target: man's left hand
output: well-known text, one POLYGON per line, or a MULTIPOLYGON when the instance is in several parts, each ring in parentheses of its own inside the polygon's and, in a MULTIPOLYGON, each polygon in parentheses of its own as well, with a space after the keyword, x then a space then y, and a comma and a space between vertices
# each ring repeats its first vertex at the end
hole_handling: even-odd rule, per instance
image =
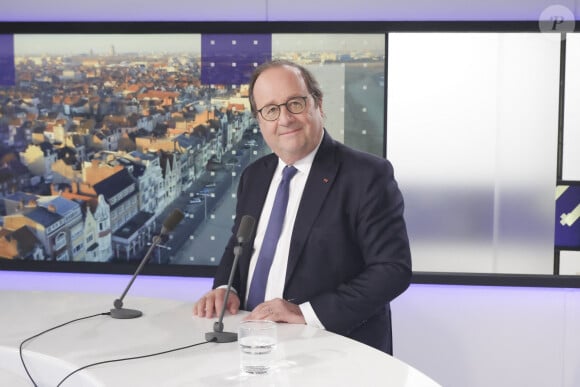
POLYGON ((250 314, 243 319, 246 320, 269 320, 277 322, 282 322, 298 324, 307 324, 298 305, 280 298, 276 298, 262 303, 256 306, 250 314))

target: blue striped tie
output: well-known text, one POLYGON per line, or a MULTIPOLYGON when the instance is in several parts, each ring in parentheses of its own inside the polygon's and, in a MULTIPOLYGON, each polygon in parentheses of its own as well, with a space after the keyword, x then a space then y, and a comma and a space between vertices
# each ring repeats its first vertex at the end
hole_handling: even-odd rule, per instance
POLYGON ((270 269, 281 232, 288 202, 290 181, 297 171, 296 167, 290 166, 286 166, 283 170, 282 174, 282 179, 278 187, 262 245, 254 272, 246 305, 246 310, 252 311, 258 304, 264 301, 266 286, 270 269))

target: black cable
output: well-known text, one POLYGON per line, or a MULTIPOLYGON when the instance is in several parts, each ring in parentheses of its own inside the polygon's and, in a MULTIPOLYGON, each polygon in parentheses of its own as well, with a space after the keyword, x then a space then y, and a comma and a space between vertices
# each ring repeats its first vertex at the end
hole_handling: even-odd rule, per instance
POLYGON ((56 387, 60 387, 64 381, 74 374, 78 372, 87 368, 99 365, 110 363, 125 361, 140 359, 150 357, 156 356, 185 349, 191 348, 200 345, 209 343, 215 341, 215 339, 213 340, 200 342, 193 344, 164 351, 151 354, 137 356, 110 360, 102 361, 89 364, 85 366, 79 368, 75 370, 70 373, 59 382, 56 387))
POLYGON ((30 379, 34 386, 34 387, 38 387, 35 381, 32 377, 25 363, 23 356, 23 352, 22 352, 24 344, 31 340, 51 331, 69 324, 82 320, 102 315, 109 315, 109 312, 105 312, 79 318, 71 320, 43 331, 22 341, 19 346, 19 354, 21 362, 29 379, 30 379))

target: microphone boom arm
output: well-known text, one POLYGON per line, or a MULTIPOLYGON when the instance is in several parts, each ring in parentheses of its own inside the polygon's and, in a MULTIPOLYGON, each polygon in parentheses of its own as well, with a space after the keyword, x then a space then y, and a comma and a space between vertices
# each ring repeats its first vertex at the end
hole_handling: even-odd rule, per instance
POLYGON ((140 273, 152 254, 152 253, 161 241, 161 237, 157 235, 153 239, 150 247, 144 257, 141 261, 137 269, 130 280, 121 296, 114 301, 114 308, 110 310, 111 317, 119 319, 128 319, 140 317, 143 313, 141 311, 132 309, 127 309, 123 308, 123 300, 136 278, 140 273))
POLYGON ((160 243, 162 241, 162 237, 173 231, 179 222, 183 219, 184 215, 180 210, 176 209, 164 220, 160 235, 156 235, 152 238, 151 245, 139 265, 125 289, 120 298, 116 299, 114 302, 114 308, 110 310, 110 317, 118 319, 127 319, 136 318, 142 316, 142 312, 138 310, 128 309, 123 308, 123 300, 134 281, 148 261, 154 250, 160 243))
MULTIPOLYGON (((233 342, 237 340, 237 333, 233 332, 223 332, 224 325, 223 324, 223 320, 225 313, 229 296, 231 292, 232 284, 235 270, 231 270, 225 295, 223 303, 218 321, 214 322, 213 329, 215 331, 206 333, 205 337, 208 342, 214 341, 220 343, 233 342)), ((242 251, 242 248, 241 244, 234 248, 234 255, 233 268, 237 267, 237 262, 242 251)))
POLYGON ((253 233, 255 224, 255 219, 248 215, 242 217, 237 234, 237 244, 234 248, 234 257, 228 281, 226 292, 218 321, 215 322, 213 328, 213 332, 206 332, 205 337, 207 342, 227 343, 237 341, 237 333, 233 332, 223 332, 223 320, 229 297, 232 287, 233 280, 237 266, 238 260, 242 254, 243 248, 243 244, 249 240, 252 233, 253 233))

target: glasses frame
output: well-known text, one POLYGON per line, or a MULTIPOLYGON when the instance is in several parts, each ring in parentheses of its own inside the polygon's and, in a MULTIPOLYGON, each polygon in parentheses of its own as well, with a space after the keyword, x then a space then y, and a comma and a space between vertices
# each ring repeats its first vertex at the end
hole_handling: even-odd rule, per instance
POLYGON ((306 108, 309 95, 304 96, 297 96, 290 98, 286 102, 279 104, 269 104, 264 106, 257 111, 264 120, 272 122, 278 120, 280 116, 281 112, 281 106, 285 106, 287 111, 293 114, 299 114, 303 112, 306 108), (300 111, 296 112, 291 111, 288 106, 288 103, 294 100, 298 100, 299 99, 303 99, 304 103, 303 107, 300 111), (266 108, 270 108, 275 107, 279 110, 275 118, 271 119, 266 118, 262 112, 266 108))

